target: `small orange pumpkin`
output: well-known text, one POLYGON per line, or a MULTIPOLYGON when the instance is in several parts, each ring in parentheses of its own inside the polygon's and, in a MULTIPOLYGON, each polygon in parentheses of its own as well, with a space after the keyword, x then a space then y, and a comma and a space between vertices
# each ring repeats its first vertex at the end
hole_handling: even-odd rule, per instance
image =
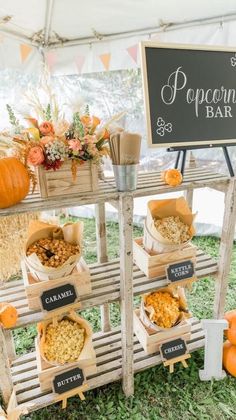
POLYGON ((223 346, 223 365, 227 372, 231 374, 232 376, 236 377, 236 346, 235 346, 228 341, 226 341, 223 346))
POLYGON ((6 302, 0 304, 0 322, 3 326, 5 328, 11 328, 15 326, 18 318, 18 313, 15 307, 10 304, 6 302))
POLYGON ((236 310, 232 310, 230 311, 225 313, 224 318, 228 321, 229 325, 228 329, 225 331, 225 335, 226 337, 231 343, 232 344, 236 345, 236 310))
POLYGON ((177 169, 170 169, 163 171, 161 175, 161 179, 168 185, 173 186, 177 186, 181 184, 182 182, 182 176, 181 172, 177 169))
POLYGON ((23 164, 16 158, 12 157, 9 157, 0 159, 0 208, 6 208, 14 205, 22 200, 28 194, 30 185, 30 179, 27 170, 23 164))

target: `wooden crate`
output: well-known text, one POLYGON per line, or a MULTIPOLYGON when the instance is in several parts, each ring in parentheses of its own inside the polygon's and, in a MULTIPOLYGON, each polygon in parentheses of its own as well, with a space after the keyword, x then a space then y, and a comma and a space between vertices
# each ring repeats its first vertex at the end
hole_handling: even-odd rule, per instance
MULTIPOLYGON (((91 287, 91 278, 89 269, 86 263, 82 257, 76 267, 70 275, 61 278, 44 281, 37 281, 32 275, 28 269, 24 261, 22 259, 21 266, 25 290, 28 301, 29 309, 42 309, 40 297, 42 293, 48 290, 67 284, 72 284, 75 288, 77 296, 77 300, 72 304, 70 305, 70 309, 75 309, 80 307, 79 298, 82 296, 90 294, 92 290, 91 287)), ((53 310, 49 312, 45 312, 45 316, 47 313, 51 318, 53 310)), ((61 310, 66 307, 61 308, 56 310, 57 312, 61 310)))
POLYGON ((143 238, 136 238, 133 242, 133 256, 135 264, 144 272, 148 279, 154 278, 159 276, 166 275, 166 266, 173 263, 190 259, 195 261, 197 248, 191 244, 190 244, 184 249, 167 253, 157 254, 152 255, 147 252, 144 248, 143 243, 143 238))
POLYGON ((167 331, 162 331, 154 333, 152 332, 144 326, 139 317, 140 311, 139 309, 135 309, 133 314, 134 326, 134 332, 143 348, 145 352, 149 355, 155 353, 159 351, 159 347, 163 342, 179 337, 189 340, 191 336, 191 322, 189 319, 185 321, 183 325, 174 327, 166 330, 167 331))
POLYGON ((98 171, 99 169, 97 165, 88 161, 81 165, 78 165, 77 170, 77 176, 75 181, 73 181, 71 169, 71 163, 72 162, 68 161, 63 163, 62 167, 58 170, 55 171, 51 170, 45 170, 45 168, 41 166, 37 167, 37 172, 40 194, 42 198, 54 197, 58 196, 75 194, 94 191, 98 191, 98 171))
POLYGON ((69 363, 68 366, 53 366, 49 363, 48 363, 42 358, 40 353, 39 346, 38 338, 36 338, 35 341, 36 355, 36 359, 38 375, 40 386, 41 391, 49 391, 53 390, 53 381, 56 375, 70 370, 76 367, 78 367, 83 370, 85 380, 87 376, 93 375, 97 373, 96 358, 96 354, 92 342, 88 345, 86 351, 88 357, 84 360, 77 362, 73 363, 69 363))

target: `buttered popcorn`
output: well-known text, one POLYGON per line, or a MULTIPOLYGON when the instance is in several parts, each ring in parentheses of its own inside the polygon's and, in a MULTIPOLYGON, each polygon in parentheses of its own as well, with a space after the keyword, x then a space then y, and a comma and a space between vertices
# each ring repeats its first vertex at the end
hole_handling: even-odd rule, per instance
POLYGON ((180 314, 179 303, 179 299, 174 297, 168 292, 154 292, 146 296, 145 306, 151 309, 149 318, 152 322, 156 323, 159 327, 164 328, 170 328, 175 325, 178 320, 180 314))
POLYGON ((51 362, 56 362, 62 364, 70 362, 75 362, 78 358, 83 348, 85 339, 85 330, 76 322, 66 319, 62 319, 64 320, 58 322, 56 326, 51 323, 47 326, 45 335, 44 354, 46 359, 51 362))
POLYGON ((181 244, 186 242, 191 239, 191 236, 189 230, 189 226, 182 222, 178 216, 174 217, 175 216, 171 216, 161 219, 154 219, 154 224, 159 233, 161 234, 163 238, 167 239, 173 243, 174 244, 181 244))

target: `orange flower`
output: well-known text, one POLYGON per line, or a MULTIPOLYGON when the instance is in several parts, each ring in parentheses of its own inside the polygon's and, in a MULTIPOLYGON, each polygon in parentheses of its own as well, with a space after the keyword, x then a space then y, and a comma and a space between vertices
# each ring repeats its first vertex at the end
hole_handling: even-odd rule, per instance
POLYGON ((36 119, 32 117, 26 117, 25 120, 28 121, 28 122, 31 128, 32 126, 38 128, 38 123, 37 119, 36 119))
POLYGON ((90 116, 86 115, 83 116, 82 115, 80 119, 81 121, 84 125, 89 125, 91 123, 91 119, 90 116))
POLYGON ((29 151, 27 158, 27 162, 29 165, 38 166, 44 162, 44 156, 42 148, 39 146, 33 146, 29 151))
POLYGON ((100 123, 101 122, 99 118, 95 116, 93 116, 92 119, 92 128, 94 128, 95 129, 100 123))
POLYGON ((52 142, 54 141, 54 137, 50 136, 45 136, 40 139, 40 142, 44 147, 47 143, 52 142))
POLYGON ((42 123, 39 126, 40 133, 44 136, 50 135, 54 134, 54 129, 52 123, 48 122, 50 121, 46 121, 42 123))
POLYGON ((106 129, 105 128, 104 133, 102 137, 104 139, 109 139, 110 138, 110 134, 108 130, 106 129))

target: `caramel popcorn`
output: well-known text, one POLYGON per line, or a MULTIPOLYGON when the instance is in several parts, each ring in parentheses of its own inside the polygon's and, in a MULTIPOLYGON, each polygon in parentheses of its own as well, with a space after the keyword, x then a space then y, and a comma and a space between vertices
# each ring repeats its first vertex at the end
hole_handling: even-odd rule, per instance
POLYGON ((45 335, 44 354, 46 359, 51 362, 56 362, 62 364, 70 362, 75 362, 78 358, 82 350, 84 345, 85 335, 85 330, 76 322, 66 319, 64 319, 55 326, 51 323, 47 326, 45 335))
POLYGON ((171 216, 161 219, 154 219, 154 224, 159 233, 163 236, 163 238, 167 239, 173 243, 174 244, 181 244, 187 242, 191 237, 189 230, 189 226, 184 223, 180 220, 179 216, 173 217, 175 216, 171 216))
POLYGON ((79 245, 75 245, 60 239, 42 238, 30 245, 26 254, 28 256, 35 252, 36 254, 43 265, 49 267, 54 267, 56 268, 62 265, 72 256, 80 253, 80 249, 79 245), (50 252, 55 255, 50 256, 47 251, 52 251, 50 252))
POLYGON ((146 297, 145 305, 148 309, 150 313, 149 317, 152 322, 156 323, 159 327, 164 328, 170 328, 174 326, 178 320, 180 314, 179 303, 178 298, 173 297, 170 293, 166 292, 153 292, 146 297))

